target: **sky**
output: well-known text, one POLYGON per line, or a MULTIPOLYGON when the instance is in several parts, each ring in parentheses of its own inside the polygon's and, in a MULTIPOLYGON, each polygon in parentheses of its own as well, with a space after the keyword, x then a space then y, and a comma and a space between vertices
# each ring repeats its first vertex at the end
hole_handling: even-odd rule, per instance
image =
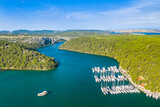
POLYGON ((19 29, 38 30, 58 30, 79 29, 88 29, 107 30, 111 30, 134 29, 160 29, 160 0, 0 0, 0 30, 10 30, 10 31, 19 29))

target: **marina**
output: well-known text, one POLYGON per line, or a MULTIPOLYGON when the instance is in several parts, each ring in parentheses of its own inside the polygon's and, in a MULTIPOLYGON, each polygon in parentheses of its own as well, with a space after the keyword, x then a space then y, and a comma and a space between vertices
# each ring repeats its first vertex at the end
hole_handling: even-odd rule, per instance
POLYGON ((157 100, 160 98, 158 94, 150 91, 148 90, 143 89, 139 86, 135 84, 130 80, 133 83, 131 84, 129 81, 126 77, 128 77, 129 78, 127 74, 122 69, 118 70, 116 66, 110 66, 110 68, 109 66, 107 70, 105 67, 101 67, 103 68, 101 70, 100 67, 96 67, 92 68, 92 71, 94 75, 95 81, 97 83, 101 83, 101 90, 104 95, 106 95, 110 93, 111 94, 120 94, 125 93, 123 94, 130 93, 140 93, 139 89, 144 91, 143 92, 146 94, 147 97, 151 97, 157 100), (125 77, 121 74, 121 72, 125 75, 125 77), (111 84, 109 85, 106 84, 111 84), (134 84, 134 86, 132 85, 133 84, 134 84), (122 71, 120 72, 120 70, 122 71), (126 83, 127 81, 127 85, 126 83))
POLYGON ((117 68, 116 66, 110 66, 110 68, 109 66, 107 70, 105 67, 101 67, 103 68, 101 70, 100 67, 96 67, 92 68, 92 71, 94 75, 95 81, 95 82, 100 83, 101 83, 101 90, 104 95, 106 95, 110 93, 110 94, 114 94, 129 93, 140 93, 140 91, 132 85, 130 83, 126 84, 127 80, 128 82, 127 78, 124 77, 117 68), (109 84, 111 85, 106 85, 109 84))

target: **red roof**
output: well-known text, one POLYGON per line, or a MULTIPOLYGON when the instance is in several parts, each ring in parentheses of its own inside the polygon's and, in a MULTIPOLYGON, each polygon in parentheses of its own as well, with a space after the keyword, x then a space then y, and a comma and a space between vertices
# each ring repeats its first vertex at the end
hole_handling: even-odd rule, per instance
POLYGON ((140 86, 144 87, 144 85, 142 83, 140 86))
POLYGON ((143 80, 142 79, 140 76, 137 81, 143 80))

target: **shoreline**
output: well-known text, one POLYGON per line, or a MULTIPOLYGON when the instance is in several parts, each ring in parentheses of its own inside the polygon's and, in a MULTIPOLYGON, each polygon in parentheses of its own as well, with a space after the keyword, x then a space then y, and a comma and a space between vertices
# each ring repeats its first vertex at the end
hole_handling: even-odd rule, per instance
MULTIPOLYGON (((128 79, 131 84, 142 92, 148 95, 151 94, 152 95, 156 95, 154 94, 158 95, 159 98, 157 99, 160 99, 160 92, 153 92, 144 88, 142 88, 132 81, 131 76, 130 78, 130 74, 129 76, 126 71, 128 70, 124 70, 120 65, 119 68, 119 69, 122 74, 123 75, 128 79)), ((64 50, 76 52, 87 54, 96 55, 98 54, 93 54, 86 52, 82 52, 71 50, 69 48, 69 50, 59 47, 59 49, 64 50)), ((109 58, 112 58, 118 62, 115 58, 111 57, 109 58)), ((98 55, 101 56, 105 56, 103 55, 98 55)), ((104 57, 108 57, 110 56, 106 56, 104 57)))
POLYGON ((158 99, 160 99, 160 92, 151 92, 151 91, 144 88, 145 87, 140 87, 140 86, 133 82, 130 76, 131 75, 128 75, 126 71, 128 70, 124 70, 121 66, 119 66, 119 70, 122 74, 123 75, 127 78, 132 85, 141 91, 146 94, 146 96, 150 95, 151 93, 151 96, 149 96, 154 98, 156 94, 157 96, 158 94, 158 99))
POLYGON ((58 48, 58 49, 67 51, 76 52, 78 53, 91 55, 102 56, 111 58, 115 60, 119 63, 115 58, 108 56, 102 55, 94 54, 87 52, 83 52, 71 50, 69 50, 62 48, 58 48))
POLYGON ((20 69, 16 68, 18 69, 14 68, 0 68, 0 70, 20 70, 24 71, 28 70, 39 71, 47 71, 52 70, 58 68, 56 67, 49 69, 20 69))
MULTIPOLYGON (((0 67, 0 70, 17 70, 28 71, 26 70, 31 71, 29 70, 38 71, 47 71, 55 69, 58 67, 58 62, 56 60, 57 64, 53 67, 55 68, 45 69, 34 69, 20 68, 11 68, 13 67, 6 68, 0 67)), ((34 51, 38 52, 37 49, 39 48, 43 48, 49 46, 57 44, 55 43, 51 43, 53 44, 44 45, 46 46, 37 47, 34 51)), ((39 51, 39 53, 40 53, 40 52, 39 51)), ((42 54, 42 53, 41 52, 41 54, 42 54)), ((48 57, 48 56, 47 55, 47 57, 48 57)), ((51 58, 52 58, 52 57, 51 56, 51 58)), ((54 60, 53 59, 53 61, 54 61, 54 60)))

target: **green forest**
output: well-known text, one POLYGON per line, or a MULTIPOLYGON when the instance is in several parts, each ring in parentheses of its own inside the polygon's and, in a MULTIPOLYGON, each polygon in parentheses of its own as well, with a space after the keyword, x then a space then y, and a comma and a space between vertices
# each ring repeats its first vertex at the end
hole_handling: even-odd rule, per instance
POLYGON ((80 52, 84 53, 93 54, 111 57, 115 59, 119 62, 119 64, 123 69, 128 70, 128 73, 131 77, 134 82, 138 84, 144 84, 144 88, 151 90, 151 91, 160 92, 160 35, 136 35, 115 35, 113 36, 102 36, 86 37, 82 37, 73 39, 70 41, 68 41, 62 45, 61 45, 60 49, 61 49, 80 52), (143 80, 137 81, 140 76, 141 76, 145 79, 143 80))
POLYGON ((55 59, 54 58, 48 57, 40 53, 29 48, 32 46, 24 45, 23 43, 23 45, 15 43, 8 42, 3 40, 0 40, 0 69, 9 69, 26 70, 48 70, 53 69, 57 66, 57 62, 53 60, 55 59))

